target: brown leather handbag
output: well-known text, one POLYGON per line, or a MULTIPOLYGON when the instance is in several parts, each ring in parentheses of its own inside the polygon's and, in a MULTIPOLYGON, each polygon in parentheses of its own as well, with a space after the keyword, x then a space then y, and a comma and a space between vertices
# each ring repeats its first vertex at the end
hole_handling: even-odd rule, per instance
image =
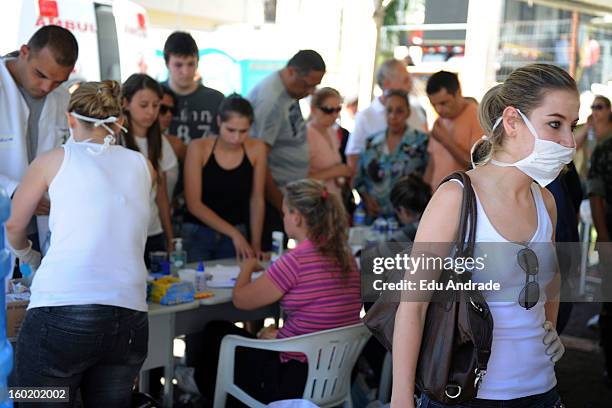
MULTIPOLYGON (((493 320, 487 303, 479 291, 456 290, 434 291, 428 307, 423 332, 416 374, 416 386, 433 400, 445 404, 460 404, 475 398, 480 383, 486 372, 492 344, 493 320)), ((455 257, 471 257, 474 251, 477 215, 475 195, 469 178, 464 172, 457 172, 445 178, 443 182, 456 179, 462 182, 464 188, 458 232, 455 243, 455 257)), ((366 325, 377 339, 391 352, 392 347, 394 325, 399 299, 397 293, 383 292, 380 297, 368 311, 364 319, 366 325)), ((446 284, 450 281, 461 282, 469 281, 471 276, 470 272, 457 273, 452 270, 444 270, 437 281, 446 284)), ((394 271, 388 275, 387 281, 400 282, 404 277, 404 271, 394 271)))

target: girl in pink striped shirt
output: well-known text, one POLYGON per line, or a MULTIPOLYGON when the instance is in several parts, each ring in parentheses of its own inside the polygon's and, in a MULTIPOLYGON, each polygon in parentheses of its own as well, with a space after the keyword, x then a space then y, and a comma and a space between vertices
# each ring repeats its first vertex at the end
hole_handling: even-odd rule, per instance
MULTIPOLYGON (((298 241, 298 245, 275 261, 261 277, 251 283, 251 273, 262 269, 256 259, 248 259, 242 265, 233 294, 234 305, 240 309, 252 310, 278 301, 288 316, 282 329, 267 328, 260 332, 260 338, 285 338, 358 323, 361 306, 359 273, 348 245, 348 231, 347 218, 343 204, 337 195, 329 193, 323 183, 310 179, 289 183, 285 188, 285 195, 283 204, 284 226, 288 236, 298 241)), ((238 348, 236 355, 235 381, 240 387, 259 401, 266 403, 277 400, 301 397, 307 374, 306 357, 299 353, 281 353, 270 351, 238 348)), ((196 379, 203 394, 211 397, 214 391, 217 363, 213 353, 218 357, 218 352, 223 335, 231 333, 254 337, 226 322, 214 322, 206 327, 206 354, 210 356, 202 367, 209 374, 201 377, 196 369, 196 379), (202 388, 210 390, 209 396, 202 388)))

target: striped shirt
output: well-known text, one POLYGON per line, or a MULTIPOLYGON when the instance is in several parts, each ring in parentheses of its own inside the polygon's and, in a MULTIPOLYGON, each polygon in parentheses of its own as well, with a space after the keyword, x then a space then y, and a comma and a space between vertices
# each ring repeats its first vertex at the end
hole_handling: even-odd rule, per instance
MULTIPOLYGON (((341 277, 341 271, 339 265, 332 260, 323 256, 309 240, 304 240, 291 251, 285 254, 272 264, 266 272, 268 277, 283 294, 280 304, 287 316, 284 326, 277 332, 277 338, 285 338, 355 324, 360 321, 359 316, 362 304, 360 294, 360 278, 358 270, 354 268, 346 279, 341 277)), ((300 353, 281 353, 281 361, 286 362, 292 358, 306 363, 306 357, 300 353)))

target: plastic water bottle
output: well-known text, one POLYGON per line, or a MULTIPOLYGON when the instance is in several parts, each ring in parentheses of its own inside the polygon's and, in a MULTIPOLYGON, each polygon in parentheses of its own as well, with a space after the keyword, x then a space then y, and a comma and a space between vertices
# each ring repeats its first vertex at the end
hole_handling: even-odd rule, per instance
POLYGON ((208 290, 205 272, 205 267, 202 261, 200 261, 195 275, 195 289, 196 293, 204 292, 208 290))
POLYGON ((174 251, 171 252, 170 257, 171 268, 173 277, 178 275, 178 270, 182 269, 186 264, 187 258, 187 254, 183 247, 182 238, 176 238, 173 240, 175 244, 174 251))
POLYGON ((353 215, 353 226, 357 227, 362 226, 364 226, 366 222, 366 212, 364 207, 363 200, 357 207, 353 215))
POLYGON ((371 226, 371 227, 366 230, 364 241, 366 246, 371 246, 369 245, 377 244, 379 241, 379 237, 374 225, 371 226))
POLYGON ((272 249, 271 260, 272 262, 279 258, 282 255, 283 251, 284 233, 280 231, 273 231, 272 234, 272 249))
POLYGON ((399 223, 397 222, 396 218, 391 216, 387 218, 387 225, 388 223, 387 232, 387 240, 391 240, 394 234, 398 231, 399 227, 399 223))
POLYGON ((8 399, 7 379, 12 369, 13 361, 13 354, 11 345, 6 336, 6 316, 5 277, 9 274, 11 267, 11 257, 8 249, 4 248, 4 223, 9 219, 11 200, 4 190, 0 186, 0 281, 3 285, 0 288, 0 408, 6 408, 13 407, 12 401, 8 399))
POLYGON ((380 243, 381 242, 386 240, 387 234, 388 224, 385 218, 381 216, 380 216, 375 220, 374 225, 374 229, 377 235, 377 239, 380 243))
POLYGON ((380 238, 381 241, 385 241, 387 237, 388 226, 388 222, 387 221, 384 217, 380 217, 381 219, 378 230, 380 238))

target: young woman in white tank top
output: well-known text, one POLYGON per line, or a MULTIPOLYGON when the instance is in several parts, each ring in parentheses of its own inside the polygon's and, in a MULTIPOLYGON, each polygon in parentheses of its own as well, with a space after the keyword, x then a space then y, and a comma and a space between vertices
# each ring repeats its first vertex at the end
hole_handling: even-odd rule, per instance
MULTIPOLYGON (((556 210, 553 195, 543 187, 555 179, 565 164, 570 162, 575 152, 573 129, 578 118, 579 100, 575 82, 566 72, 552 65, 534 64, 514 70, 504 83, 492 88, 483 98, 479 111, 480 122, 488 135, 475 151, 480 159, 475 169, 468 172, 477 198, 476 257, 486 255, 485 272, 474 271, 472 279, 477 282, 492 279, 500 283, 503 289, 500 293, 484 292, 494 320, 493 343, 487 371, 478 389, 477 398, 453 408, 471 407, 542 408, 563 407, 556 389, 554 363, 563 356, 564 348, 555 330, 559 298, 550 289, 559 283, 559 276, 551 250, 556 222, 556 210), (539 267, 525 266, 524 257, 538 262, 539 267), (538 285, 540 294, 533 288, 538 285)), ((396 316, 393 350, 393 379, 392 407, 452 407, 432 400, 424 393, 415 401, 415 373, 428 303, 401 302, 396 316)), ((463 186, 450 182, 439 186, 421 219, 415 241, 415 247, 429 243, 452 243, 457 233, 463 186)))
POLYGON ((150 269, 150 253, 158 251, 166 251, 170 253, 173 249, 173 230, 171 218, 170 198, 168 194, 168 176, 174 170, 178 170, 178 161, 170 143, 161 133, 158 119, 160 104, 163 93, 161 86, 156 80, 145 74, 132 74, 122 85, 122 104, 126 130, 123 136, 123 145, 132 150, 140 152, 150 161, 158 175, 157 183, 160 188, 154 188, 150 198, 150 204, 151 210, 148 231, 148 236, 145 248, 145 263, 150 269))
POLYGON ((8 239, 17 257, 35 271, 28 310, 19 334, 15 356, 18 387, 69 387, 69 406, 73 406, 79 388, 85 406, 130 407, 132 383, 147 355, 148 327, 146 296, 146 272, 143 256, 150 210, 148 199, 155 175, 151 165, 141 154, 113 144, 120 123, 119 84, 113 81, 84 83, 71 96, 68 118, 72 136, 65 145, 40 156, 33 161, 13 198, 11 217, 7 223, 8 239), (51 205, 49 224, 52 232, 50 246, 41 264, 40 252, 33 250, 26 236, 26 229, 38 202, 48 189, 51 205))

